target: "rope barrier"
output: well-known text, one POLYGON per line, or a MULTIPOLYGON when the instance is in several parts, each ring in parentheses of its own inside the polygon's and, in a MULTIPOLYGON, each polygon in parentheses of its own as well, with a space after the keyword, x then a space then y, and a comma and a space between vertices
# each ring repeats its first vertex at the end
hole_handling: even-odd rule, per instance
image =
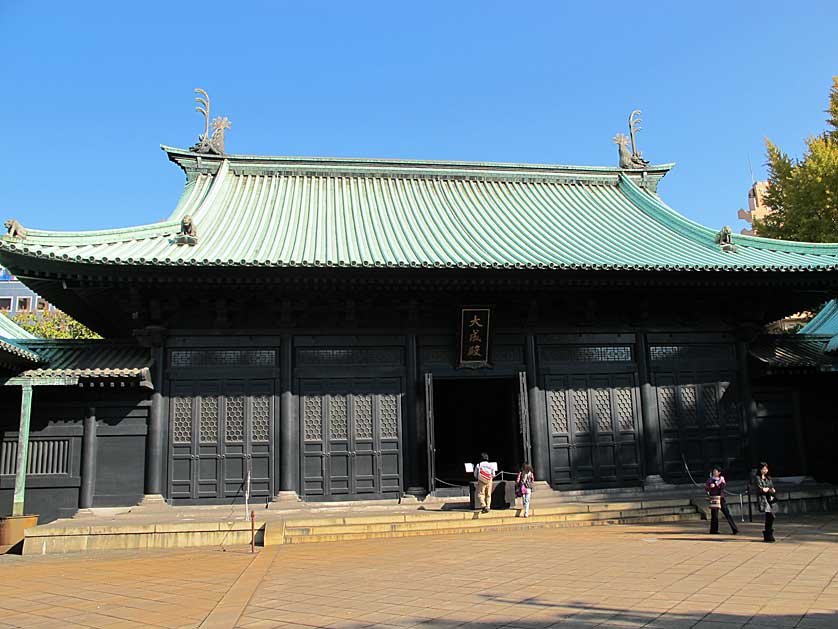
MULTIPOLYGON (((725 495, 732 496, 738 496, 740 501, 740 511, 741 521, 745 522, 743 494, 729 491, 726 487, 723 491, 725 495)), ((683 453, 682 451, 681 456, 684 467, 691 481, 695 487, 704 488, 704 486, 697 483, 692 475, 683 453)))
MULTIPOLYGON (((499 477, 500 477, 500 480, 506 480, 505 476, 509 476, 513 478, 517 478, 517 472, 509 472, 500 470, 493 475, 493 481, 499 477)), ((469 481, 464 484, 457 484, 444 481, 437 477, 433 477, 435 482, 449 487, 467 487, 469 481)))

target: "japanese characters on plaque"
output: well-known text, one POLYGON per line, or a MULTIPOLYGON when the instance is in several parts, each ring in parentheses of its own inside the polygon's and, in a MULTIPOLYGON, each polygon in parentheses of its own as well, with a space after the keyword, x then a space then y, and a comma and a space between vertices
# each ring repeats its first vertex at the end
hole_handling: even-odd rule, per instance
POLYGON ((459 367, 477 368, 489 366, 489 349, 491 314, 491 309, 484 307, 462 307, 460 311, 459 350, 458 359, 459 367))

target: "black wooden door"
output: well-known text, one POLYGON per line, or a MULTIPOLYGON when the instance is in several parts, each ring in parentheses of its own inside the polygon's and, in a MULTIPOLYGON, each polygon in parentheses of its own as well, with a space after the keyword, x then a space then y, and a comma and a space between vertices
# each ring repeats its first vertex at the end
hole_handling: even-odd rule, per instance
POLYGON ((401 380, 345 379, 327 380, 300 380, 303 454, 302 461, 303 493, 308 500, 349 500, 371 498, 398 497, 401 492, 402 465, 401 454, 401 380))
POLYGON ((675 369, 668 371, 654 373, 660 428, 664 478, 688 480, 684 462, 699 482, 711 465, 720 465, 729 472, 739 472, 738 466, 743 457, 743 445, 740 408, 735 391, 730 385, 735 375, 731 372, 717 371, 694 371, 675 369))
POLYGON ((553 485, 605 486, 622 484, 640 479, 638 436, 639 412, 638 393, 634 374, 574 374, 550 376, 545 377, 545 402, 551 438, 550 455, 553 485))
POLYGON ((248 478, 250 482, 250 494, 254 497, 268 497, 274 494, 274 480, 271 475, 275 429, 274 380, 195 379, 191 380, 176 380, 171 383, 170 408, 170 496, 176 500, 217 502, 243 499, 248 478))

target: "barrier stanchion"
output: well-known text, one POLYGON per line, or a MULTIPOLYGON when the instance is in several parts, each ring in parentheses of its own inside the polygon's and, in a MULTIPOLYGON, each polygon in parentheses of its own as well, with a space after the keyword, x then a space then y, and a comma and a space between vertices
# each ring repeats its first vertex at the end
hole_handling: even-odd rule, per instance
POLYGON ((251 510, 250 514, 251 524, 251 552, 255 554, 255 512, 251 510))

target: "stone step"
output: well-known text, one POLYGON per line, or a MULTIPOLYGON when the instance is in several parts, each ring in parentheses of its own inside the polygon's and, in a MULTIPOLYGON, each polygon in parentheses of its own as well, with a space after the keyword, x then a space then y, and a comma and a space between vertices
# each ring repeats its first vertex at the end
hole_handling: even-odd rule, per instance
POLYGON ((296 534, 290 529, 285 529, 284 544, 317 543, 339 541, 355 541, 433 535, 454 535, 495 531, 511 531, 535 528, 569 528, 573 527, 627 524, 659 523, 698 520, 702 517, 694 509, 692 512, 651 515, 624 515, 620 513, 612 513, 596 518, 559 520, 555 519, 522 518, 503 520, 479 520, 473 525, 450 526, 443 528, 410 528, 385 531, 363 532, 335 532, 327 534, 296 534))
POLYGON ((318 538, 322 541, 338 536, 347 535, 355 536, 391 534, 406 532, 425 532, 442 534, 474 529, 485 530, 503 527, 528 525, 532 526, 576 522, 593 522, 605 520, 625 519, 645 517, 698 516, 696 508, 690 504, 678 506, 650 508, 636 508, 617 510, 600 510, 588 512, 560 513, 546 513, 533 511, 528 519, 518 517, 512 512, 495 512, 488 514, 469 514, 469 518, 450 518, 440 519, 432 517, 417 520, 370 523, 348 522, 341 524, 313 525, 309 522, 286 522, 284 532, 284 540, 306 537, 318 538))
MULTIPOLYGON (((305 520, 301 521, 286 521, 285 526, 286 534, 330 534, 338 532, 378 532, 392 530, 401 530, 440 529, 475 526, 489 526, 512 523, 521 521, 519 510, 511 511, 494 511, 487 514, 468 512, 452 517, 448 514, 430 515, 422 517, 390 518, 347 518, 342 522, 329 522, 305 520)), ((697 513, 695 507, 688 503, 670 506, 644 507, 635 504, 625 508, 607 510, 603 509, 593 509, 589 511, 562 509, 533 509, 529 521, 534 522, 553 520, 559 521, 608 519, 616 514, 628 517, 643 515, 659 515, 697 513)))

